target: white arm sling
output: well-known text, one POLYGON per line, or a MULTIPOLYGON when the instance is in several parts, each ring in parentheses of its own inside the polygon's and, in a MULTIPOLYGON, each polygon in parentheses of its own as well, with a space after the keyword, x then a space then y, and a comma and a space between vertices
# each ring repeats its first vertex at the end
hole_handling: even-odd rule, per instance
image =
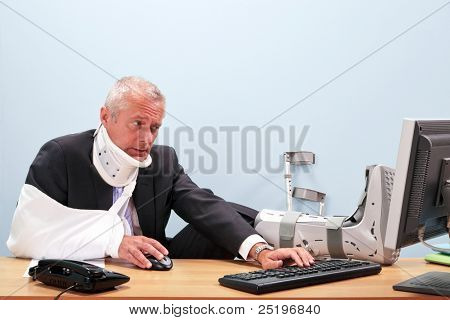
POLYGON ((81 260, 97 258, 102 258, 109 255, 114 258, 118 258, 118 249, 126 229, 125 211, 135 186, 136 182, 134 181, 125 187, 122 195, 112 206, 109 210, 83 210, 70 208, 62 205, 31 185, 25 184, 22 189, 12 223, 10 235, 6 245, 15 256, 39 259, 47 258, 81 260))

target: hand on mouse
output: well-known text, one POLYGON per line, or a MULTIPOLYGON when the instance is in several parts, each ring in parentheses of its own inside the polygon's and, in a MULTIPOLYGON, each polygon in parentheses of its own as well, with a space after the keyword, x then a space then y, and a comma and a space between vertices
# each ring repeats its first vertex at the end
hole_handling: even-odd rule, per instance
POLYGON ((156 240, 154 239, 143 236, 129 236, 125 235, 123 238, 118 251, 119 257, 128 261, 134 264, 139 267, 144 268, 150 268, 151 264, 145 256, 148 253, 155 257, 158 260, 162 259, 164 255, 168 255, 168 250, 156 240))

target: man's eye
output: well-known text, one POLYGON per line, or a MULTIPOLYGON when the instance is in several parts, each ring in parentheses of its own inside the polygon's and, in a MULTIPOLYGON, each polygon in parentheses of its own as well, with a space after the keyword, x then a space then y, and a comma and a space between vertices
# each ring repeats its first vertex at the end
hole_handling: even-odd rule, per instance
POLYGON ((134 120, 133 125, 137 126, 141 126, 142 122, 141 124, 141 121, 135 121, 134 120))

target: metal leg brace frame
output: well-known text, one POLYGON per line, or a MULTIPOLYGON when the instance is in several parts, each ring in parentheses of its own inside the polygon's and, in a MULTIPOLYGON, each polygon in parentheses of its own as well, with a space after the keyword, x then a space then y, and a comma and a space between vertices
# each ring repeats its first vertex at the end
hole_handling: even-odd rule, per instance
MULTIPOLYGON (((357 209, 352 216, 346 216, 328 217, 289 210, 285 211, 279 211, 264 209, 257 216, 255 222, 255 228, 270 244, 277 248, 282 247, 303 247, 317 257, 349 258, 372 261, 384 264, 393 264, 398 258, 400 250, 392 250, 384 247, 384 242, 390 201, 395 171, 390 168, 383 166, 371 166, 366 169, 366 186, 357 209)), ((289 175, 290 171, 284 172, 289 175)))

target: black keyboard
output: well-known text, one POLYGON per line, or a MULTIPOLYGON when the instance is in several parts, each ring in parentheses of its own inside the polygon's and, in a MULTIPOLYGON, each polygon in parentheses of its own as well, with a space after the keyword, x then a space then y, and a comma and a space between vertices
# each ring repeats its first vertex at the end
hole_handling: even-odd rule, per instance
POLYGON ((261 270, 245 273, 226 275, 219 279, 219 283, 225 286, 235 289, 255 294, 259 294, 295 288, 353 278, 377 274, 381 271, 381 266, 377 263, 354 260, 329 259, 329 260, 316 261, 311 267, 303 267, 293 266, 277 269, 261 270))

